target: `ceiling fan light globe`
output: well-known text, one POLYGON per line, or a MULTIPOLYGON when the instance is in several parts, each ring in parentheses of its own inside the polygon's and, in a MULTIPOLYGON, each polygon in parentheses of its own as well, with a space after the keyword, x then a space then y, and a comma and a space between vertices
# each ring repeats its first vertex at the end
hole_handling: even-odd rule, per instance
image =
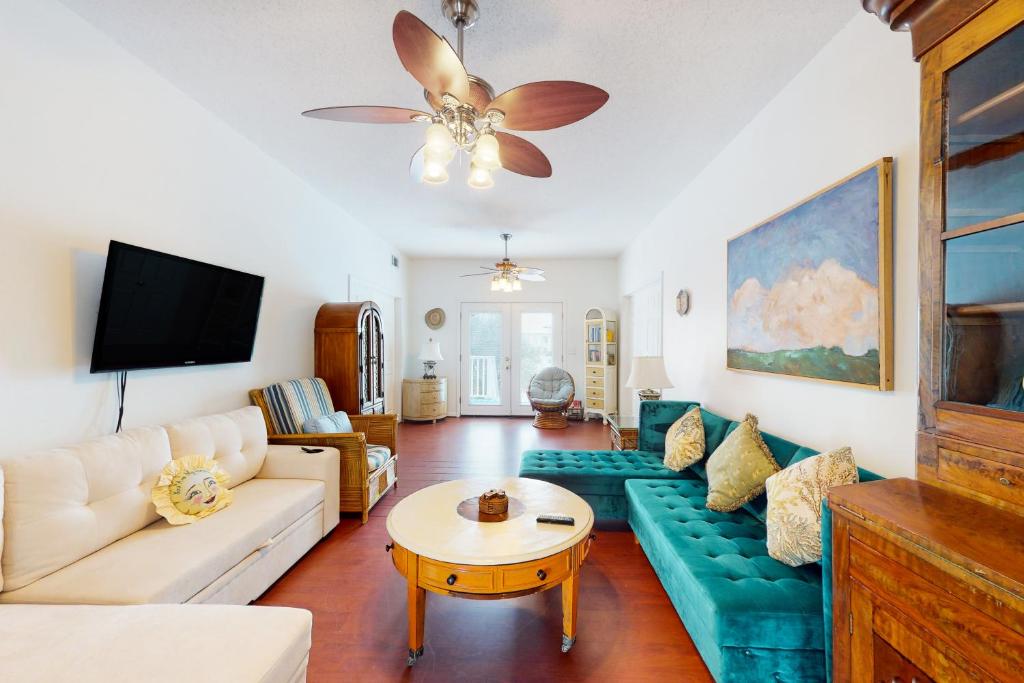
POLYGON ((494 276, 491 280, 490 290, 493 292, 495 291, 499 291, 500 287, 500 280, 498 276, 494 276))
POLYGON ((468 179, 469 186, 475 189, 487 189, 493 187, 494 183, 491 171, 472 163, 470 173, 468 179))
POLYGON ((445 164, 434 159, 426 158, 424 164, 422 178, 423 182, 430 184, 442 184, 448 181, 449 175, 445 164))
POLYGON ((520 280, 516 279, 512 281, 512 290, 515 291, 521 291, 522 289, 522 284, 520 280))
POLYGON ((475 144, 473 152, 472 163, 479 167, 489 171, 500 167, 501 165, 498 140, 493 133, 485 133, 480 135, 475 144))
POLYGON ((444 124, 434 122, 429 126, 426 131, 425 153, 436 158, 440 158, 447 157, 449 161, 454 154, 455 141, 450 131, 444 124))

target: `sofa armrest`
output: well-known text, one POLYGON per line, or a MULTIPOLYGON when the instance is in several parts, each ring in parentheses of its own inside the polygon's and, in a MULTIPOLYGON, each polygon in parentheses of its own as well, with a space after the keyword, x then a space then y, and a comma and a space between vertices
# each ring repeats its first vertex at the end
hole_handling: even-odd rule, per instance
POLYGON ((365 434, 366 442, 371 444, 387 446, 393 454, 397 452, 397 416, 392 413, 380 414, 354 415, 349 416, 354 431, 365 434))
POLYGON ((338 450, 332 447, 324 447, 323 451, 316 453, 309 453, 302 451, 300 446, 270 444, 263 465, 255 477, 263 479, 301 479, 322 481, 324 485, 323 520, 323 535, 325 536, 339 523, 340 463, 338 450))

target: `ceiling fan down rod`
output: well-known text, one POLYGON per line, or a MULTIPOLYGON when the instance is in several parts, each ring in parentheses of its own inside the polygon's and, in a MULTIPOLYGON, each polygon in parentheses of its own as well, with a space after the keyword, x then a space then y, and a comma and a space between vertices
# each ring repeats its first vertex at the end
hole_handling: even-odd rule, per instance
POLYGON ((457 55, 462 62, 464 54, 464 31, 472 27, 476 22, 479 16, 479 11, 477 0, 442 0, 441 9, 443 16, 448 19, 457 30, 457 55))

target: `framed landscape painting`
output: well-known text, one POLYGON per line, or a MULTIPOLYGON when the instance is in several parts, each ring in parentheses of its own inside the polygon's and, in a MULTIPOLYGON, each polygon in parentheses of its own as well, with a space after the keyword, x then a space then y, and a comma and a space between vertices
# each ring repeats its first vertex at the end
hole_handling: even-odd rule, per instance
POLYGON ((884 391, 893 389, 892 283, 892 159, 888 157, 862 169, 730 240, 727 249, 728 306, 727 367, 735 370, 776 374, 860 386, 884 391))

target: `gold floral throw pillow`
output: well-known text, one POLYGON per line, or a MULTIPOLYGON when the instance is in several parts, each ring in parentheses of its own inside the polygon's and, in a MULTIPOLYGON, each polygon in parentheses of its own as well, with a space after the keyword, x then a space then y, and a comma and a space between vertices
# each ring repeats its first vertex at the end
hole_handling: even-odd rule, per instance
POLYGON ((821 530, 821 504, 831 486, 858 483, 858 472, 852 451, 848 446, 805 459, 770 477, 766 482, 767 492, 767 550, 771 557, 790 566, 796 566, 819 561, 822 557, 821 530))
POLYGON ((690 409, 669 428, 666 434, 664 464, 667 468, 678 472, 698 462, 704 456, 705 442, 704 428, 700 408, 695 406, 690 409))
POLYGON ((767 478, 781 469, 764 441, 758 428, 758 419, 749 413, 735 430, 728 435, 708 459, 706 471, 708 482, 707 509, 724 512, 734 511, 763 492, 767 478))

